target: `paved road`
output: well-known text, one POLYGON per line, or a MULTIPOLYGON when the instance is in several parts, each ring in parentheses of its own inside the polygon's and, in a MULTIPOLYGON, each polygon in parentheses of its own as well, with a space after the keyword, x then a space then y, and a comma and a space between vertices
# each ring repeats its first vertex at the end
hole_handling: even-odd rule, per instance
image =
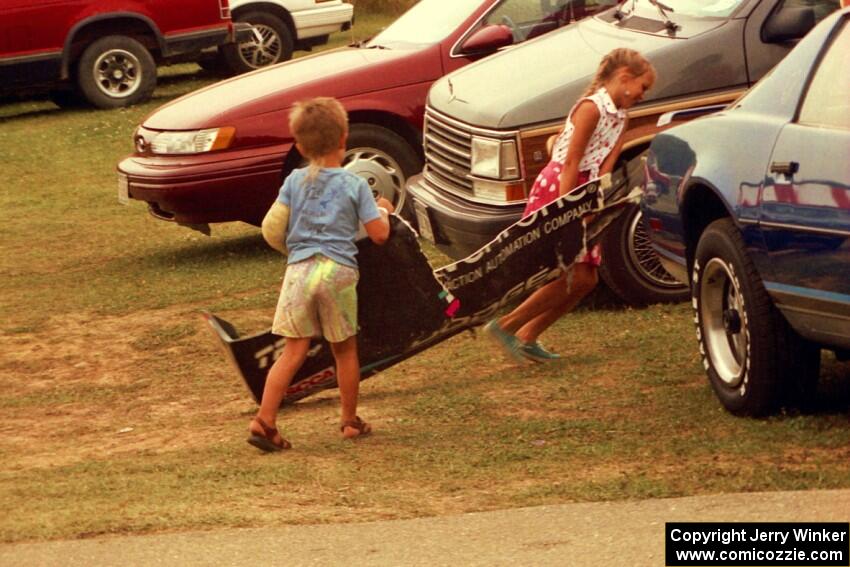
POLYGON ((664 566, 664 523, 670 521, 850 521, 850 490, 717 495, 640 501, 568 504, 411 520, 348 524, 291 526, 262 529, 225 530, 22 544, 0 546, 0 566, 152 566, 156 565, 256 567, 270 565, 297 566, 498 566, 502 565, 541 566, 664 566))

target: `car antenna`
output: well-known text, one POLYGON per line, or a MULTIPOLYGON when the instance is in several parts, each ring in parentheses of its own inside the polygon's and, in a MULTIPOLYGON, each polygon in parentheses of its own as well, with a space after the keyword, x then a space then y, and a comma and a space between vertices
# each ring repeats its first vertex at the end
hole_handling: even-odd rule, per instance
MULTIPOLYGON (((625 1, 621 2, 617 1, 617 7, 613 15, 615 19, 619 22, 623 20, 626 15, 620 7, 625 5, 625 1)), ((634 7, 636 0, 632 0, 632 4, 631 9, 629 12, 630 13, 634 11, 634 7)))
POLYGON ((664 20, 665 28, 670 32, 675 32, 680 26, 671 20, 666 12, 674 12, 674 9, 662 3, 658 0, 648 0, 650 4, 654 5, 658 10, 660 14, 664 20))

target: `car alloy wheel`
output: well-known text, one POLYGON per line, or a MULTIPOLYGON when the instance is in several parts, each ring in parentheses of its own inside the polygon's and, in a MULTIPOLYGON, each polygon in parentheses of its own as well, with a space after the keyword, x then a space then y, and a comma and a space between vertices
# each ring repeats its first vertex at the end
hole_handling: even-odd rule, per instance
POLYGON ((347 150, 343 162, 343 168, 365 179, 373 191, 390 201, 399 211, 403 207, 405 198, 404 184, 405 176, 397 162, 389 155, 374 148, 355 147, 347 150))
POLYGON ((739 285, 729 265, 721 258, 712 258, 703 269, 702 284, 700 288, 700 317, 707 353, 718 376, 729 388, 737 388, 743 380, 746 358, 748 354, 749 333, 747 318, 739 285))
POLYGON ((276 63, 282 60, 283 48, 282 41, 276 30, 272 27, 261 23, 253 24, 253 40, 239 44, 239 55, 245 65, 255 69, 276 63))
POLYGON ((771 413, 782 405, 808 406, 814 396, 820 367, 820 351, 817 346, 803 339, 792 329, 767 292, 750 256, 739 229, 731 218, 722 218, 711 223, 700 236, 694 256, 691 293, 696 326, 696 334, 706 373, 713 390, 724 407, 733 414, 759 416, 771 413))
POLYGON ((370 123, 355 123, 350 125, 347 150, 343 162, 343 168, 364 178, 372 190, 393 203, 397 213, 409 220, 414 216, 409 201, 406 197, 405 183, 407 179, 422 170, 422 162, 420 157, 407 140, 398 133, 385 127, 370 123))
POLYGON ((264 11, 253 11, 245 13, 240 13, 233 21, 250 24, 253 28, 252 39, 239 44, 229 43, 220 48, 222 69, 234 75, 251 71, 291 59, 294 47, 293 31, 282 19, 275 15, 264 11))

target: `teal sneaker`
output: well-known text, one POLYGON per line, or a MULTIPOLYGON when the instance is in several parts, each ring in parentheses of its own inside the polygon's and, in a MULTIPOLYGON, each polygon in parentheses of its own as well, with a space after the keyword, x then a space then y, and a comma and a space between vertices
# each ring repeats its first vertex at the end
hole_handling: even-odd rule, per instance
POLYGON ((551 352, 544 347, 537 341, 533 341, 529 343, 523 343, 520 345, 519 352, 524 357, 537 362, 548 362, 562 359, 562 356, 556 353, 551 352))
POLYGON ((497 320, 495 319, 488 322, 484 327, 484 332, 511 358, 518 361, 525 361, 520 351, 522 344, 518 338, 502 329, 498 324, 497 320))

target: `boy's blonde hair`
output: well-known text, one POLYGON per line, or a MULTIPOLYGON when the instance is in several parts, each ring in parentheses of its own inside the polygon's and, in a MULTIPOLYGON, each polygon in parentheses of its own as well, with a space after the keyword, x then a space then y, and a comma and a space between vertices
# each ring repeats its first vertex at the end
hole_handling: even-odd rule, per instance
POLYGON ((304 157, 312 161, 329 154, 338 149, 342 136, 348 132, 348 120, 347 113, 339 101, 330 97, 318 97, 311 99, 296 102, 289 118, 289 127, 304 157))
POLYGON ((651 63, 641 54, 637 51, 629 48, 616 48, 603 57, 596 74, 592 82, 582 96, 583 97, 591 95, 613 77, 618 70, 624 68, 634 77, 638 77, 650 70, 654 75, 655 70, 651 63))

